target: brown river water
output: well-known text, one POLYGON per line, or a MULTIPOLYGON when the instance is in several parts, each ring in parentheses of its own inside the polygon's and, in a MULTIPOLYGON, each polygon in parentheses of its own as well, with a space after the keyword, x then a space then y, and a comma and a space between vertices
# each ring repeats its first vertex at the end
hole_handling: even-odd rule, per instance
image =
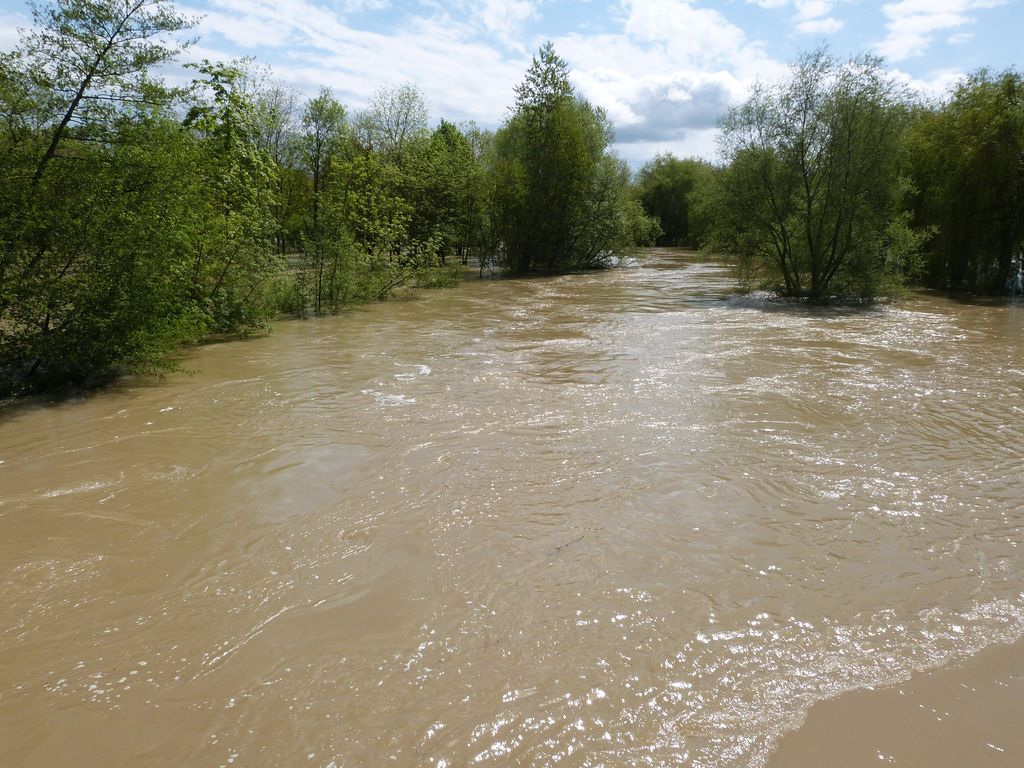
MULTIPOLYGON (((696 766, 763 766, 784 734, 848 691, 917 684, 930 697, 929 674, 967 674, 946 687, 969 690, 972 660, 1024 637, 1024 305, 974 305, 923 295, 875 309, 810 309, 736 297, 728 268, 657 250, 641 263, 599 274, 523 281, 469 281, 453 291, 425 292, 318 321, 278 323, 272 336, 195 348, 165 381, 131 381, 76 401, 0 411, 0 763, 6 766, 696 766)), ((1022 765, 1020 719, 976 741, 965 729, 956 765, 1022 765)), ((1011 670, 1000 707, 1024 705, 1024 688, 1011 670)), ((900 764, 891 749, 869 755, 875 765, 900 764)), ((828 765, 810 756, 786 765, 828 765)))

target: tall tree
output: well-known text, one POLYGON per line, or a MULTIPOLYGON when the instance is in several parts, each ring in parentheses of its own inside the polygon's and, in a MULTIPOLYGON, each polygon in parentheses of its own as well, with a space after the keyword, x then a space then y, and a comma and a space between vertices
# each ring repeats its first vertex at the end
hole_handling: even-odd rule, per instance
POLYGON ((294 248, 298 243, 302 229, 302 221, 305 217, 304 199, 308 185, 301 158, 299 94, 296 90, 280 82, 272 81, 256 93, 255 110, 259 128, 258 139, 260 147, 269 153, 277 168, 277 191, 274 209, 277 226, 275 240, 279 254, 285 255, 290 247, 294 248))
POLYGON ((470 157, 465 193, 462 201, 463 209, 459 219, 462 265, 468 264, 471 253, 476 253, 483 271, 488 254, 493 253, 495 237, 493 229, 492 203, 493 191, 490 182, 495 176, 490 171, 494 153, 494 132, 481 129, 472 121, 460 127, 469 149, 470 157))
POLYGON ((471 180, 475 163, 470 142, 454 124, 443 120, 429 136, 423 136, 409 143, 406 161, 403 165, 403 197, 412 205, 413 215, 410 224, 410 237, 422 241, 434 237, 438 238, 439 255, 443 261, 465 247, 466 223, 462 220, 469 214, 467 198, 472 191, 471 180))
MULTIPOLYGON (((623 240, 615 236, 594 243, 585 229, 592 224, 593 211, 600 208, 599 200, 626 204, 626 196, 610 195, 606 183, 629 184, 606 161, 606 151, 614 134, 605 113, 575 94, 569 80, 567 63, 557 55, 551 43, 544 44, 533 59, 523 81, 516 89, 516 110, 495 137, 494 198, 496 231, 501 244, 505 269, 520 274, 538 269, 551 273, 596 267, 606 263, 623 240)), ((616 209, 610 220, 625 228, 629 218, 616 209)))
POLYGON ((329 89, 321 88, 319 95, 308 103, 302 117, 303 133, 301 143, 305 161, 312 179, 313 191, 311 214, 313 230, 317 228, 319 200, 331 157, 342 138, 346 125, 346 115, 344 107, 334 98, 329 89))
POLYGON ((318 96, 309 102, 303 114, 301 145, 304 159, 312 180, 310 217, 304 240, 305 263, 312 275, 312 301, 315 314, 323 313, 326 289, 324 281, 327 264, 330 235, 325 228, 321 216, 322 201, 328 181, 328 172, 346 132, 346 113, 344 108, 333 96, 329 89, 323 87, 318 96))
POLYGON ((244 89, 244 71, 235 65, 206 62, 195 66, 201 75, 195 82, 201 98, 190 110, 184 124, 194 132, 195 168, 206 192, 193 220, 193 294, 207 315, 211 330, 222 332, 246 331, 262 326, 270 310, 263 300, 270 281, 281 265, 272 248, 275 229, 273 208, 277 169, 267 149, 261 145, 255 98, 244 89))

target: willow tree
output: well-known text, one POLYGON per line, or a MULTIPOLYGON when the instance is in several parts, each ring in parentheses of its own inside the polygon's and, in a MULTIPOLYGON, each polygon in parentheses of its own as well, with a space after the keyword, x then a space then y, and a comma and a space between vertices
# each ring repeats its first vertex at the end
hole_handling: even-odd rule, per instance
POLYGON ((900 212, 899 203, 908 188, 898 169, 900 139, 906 124, 908 98, 903 88, 885 74, 878 59, 865 56, 843 63, 819 49, 801 58, 792 66, 789 78, 773 85, 756 84, 746 102, 730 111, 721 122, 720 148, 729 166, 716 177, 710 199, 711 227, 709 247, 737 254, 748 281, 776 289, 784 295, 820 302, 836 297, 866 300, 896 289, 916 268, 923 235, 908 228, 909 215, 900 212))

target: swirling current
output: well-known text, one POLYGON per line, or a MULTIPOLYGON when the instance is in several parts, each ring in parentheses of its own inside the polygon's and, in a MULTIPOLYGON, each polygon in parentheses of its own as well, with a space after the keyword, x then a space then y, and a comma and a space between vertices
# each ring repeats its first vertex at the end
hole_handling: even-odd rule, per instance
POLYGON ((784 733, 799 726, 813 704, 853 690, 892 685, 1024 637, 1024 307, 915 294, 895 304, 866 308, 812 308, 738 296, 728 267, 662 249, 617 270, 559 278, 478 281, 352 310, 332 319, 280 322, 268 337, 196 347, 164 381, 130 380, 74 401, 16 406, 0 415, 0 738, 8 766, 614 766, 763 766, 784 733))

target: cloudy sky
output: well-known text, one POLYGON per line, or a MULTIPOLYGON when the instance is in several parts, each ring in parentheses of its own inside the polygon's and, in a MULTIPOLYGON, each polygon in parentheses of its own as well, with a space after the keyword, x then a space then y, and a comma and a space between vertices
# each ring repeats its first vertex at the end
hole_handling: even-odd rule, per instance
MULTIPOLYGON (((1024 26, 1024 0, 728 0, 724 2, 673 0, 261 0, 179 0, 180 8, 201 17, 192 59, 251 56, 271 66, 275 76, 310 94, 324 83, 351 109, 360 109, 378 87, 416 82, 430 100, 433 116, 495 127, 502 121, 531 55, 548 38, 570 65, 575 87, 593 102, 604 107, 616 124, 618 153, 637 165, 659 151, 714 157, 714 122, 729 106, 741 100, 752 81, 778 78, 797 53, 823 43, 842 56, 868 51, 883 56, 893 71, 921 90, 940 94, 962 74, 984 66, 1021 68, 1020 41, 1024 26)), ((0 0, 0 49, 10 49, 17 40, 16 28, 31 23, 22 0, 0 0)))

